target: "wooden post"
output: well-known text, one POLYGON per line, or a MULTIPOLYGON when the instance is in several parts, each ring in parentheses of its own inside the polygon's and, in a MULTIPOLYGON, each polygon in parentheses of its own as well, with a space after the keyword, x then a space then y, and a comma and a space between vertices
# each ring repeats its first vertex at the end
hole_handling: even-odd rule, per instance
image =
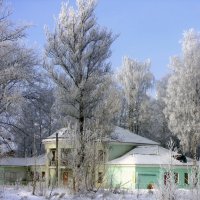
POLYGON ((33 182, 33 186, 32 195, 35 195, 36 185, 37 180, 36 173, 37 172, 36 167, 36 155, 37 153, 35 141, 35 134, 34 132, 34 136, 33 149, 33 153, 34 163, 34 167, 33 182))
POLYGON ((58 187, 58 183, 59 177, 58 179, 59 174, 58 165, 58 133, 56 133, 56 183, 58 187))

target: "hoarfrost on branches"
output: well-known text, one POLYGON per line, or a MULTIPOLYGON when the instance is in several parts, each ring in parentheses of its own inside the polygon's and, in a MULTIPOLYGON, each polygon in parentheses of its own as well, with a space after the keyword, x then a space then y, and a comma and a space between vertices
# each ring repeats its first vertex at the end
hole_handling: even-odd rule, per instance
MULTIPOLYGON (((21 93, 22 89, 22 85, 26 82, 30 81, 33 74, 33 68, 37 63, 36 55, 33 49, 27 47, 21 40, 26 36, 25 31, 28 27, 27 25, 23 26, 15 25, 9 18, 11 12, 9 8, 5 6, 3 0, 0 0, 0 127, 1 131, 0 136, 0 140, 4 143, 9 140, 13 139, 13 135, 10 135, 10 131, 8 126, 13 122, 14 118, 19 110, 19 106, 21 103, 22 95, 21 93), (6 137, 1 134, 7 132, 6 137)), ((11 147, 8 142, 7 145, 11 147)), ((11 148, 10 149, 7 151, 11 151, 11 148)))
POLYGON ((148 99, 147 94, 147 90, 153 86, 153 82, 154 78, 151 72, 150 71, 150 61, 148 60, 144 62, 138 62, 137 60, 133 60, 127 57, 126 56, 123 60, 122 67, 118 73, 118 80, 120 81, 122 90, 127 104, 128 126, 129 129, 137 134, 141 133, 141 127, 142 113, 146 107, 148 99))
MULTIPOLYGON (((111 82, 110 63, 107 61, 111 54, 110 47, 115 38, 112 33, 105 28, 102 28, 97 24, 94 12, 96 2, 93 0, 88 1, 84 0, 77 0, 77 10, 67 5, 69 4, 62 4, 60 13, 56 23, 56 27, 53 33, 52 33, 46 29, 47 42, 45 48, 45 56, 44 67, 49 72, 50 76, 57 86, 56 101, 61 115, 67 117, 74 122, 77 126, 78 133, 77 138, 77 142, 81 145, 78 149, 76 167, 78 167, 80 172, 84 173, 85 168, 83 167, 86 161, 86 144, 85 131, 88 129, 93 129, 97 123, 99 127, 106 127, 103 125, 111 126, 107 123, 112 119, 112 112, 108 112, 106 108, 109 106, 113 109, 113 114, 116 106, 112 106, 112 102, 108 93, 112 87, 111 86, 112 80, 111 82)), ((117 94, 112 91, 113 96, 117 94)))
POLYGON ((171 66, 172 72, 168 82, 167 93, 165 100, 166 105, 165 114, 167 119, 169 123, 169 127, 172 132, 178 136, 185 151, 190 151, 196 160, 196 150, 200 136, 200 111, 199 113, 200 105, 200 34, 192 29, 183 33, 182 46, 182 55, 179 57, 173 57, 171 60, 171 66))

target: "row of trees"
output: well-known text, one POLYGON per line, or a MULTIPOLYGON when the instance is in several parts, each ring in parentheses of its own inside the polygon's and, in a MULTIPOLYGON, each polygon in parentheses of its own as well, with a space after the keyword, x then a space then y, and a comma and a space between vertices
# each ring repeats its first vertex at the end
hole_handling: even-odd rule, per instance
POLYGON ((30 156, 33 148, 32 141, 35 136, 38 153, 43 151, 41 141, 55 130, 66 125, 69 121, 77 126, 79 146, 77 167, 80 169, 86 158, 85 135, 86 130, 102 133, 101 137, 107 135, 112 131, 112 126, 116 125, 127 128, 136 133, 158 141, 164 145, 167 139, 173 134, 180 140, 185 152, 192 152, 196 157, 196 149, 199 137, 199 121, 200 61, 200 35, 192 29, 184 33, 182 44, 182 56, 174 57, 171 62, 172 72, 157 82, 150 70, 150 61, 141 62, 127 57, 123 59, 122 66, 117 73, 113 73, 108 59, 111 54, 110 47, 117 37, 110 31, 105 28, 100 27, 97 23, 94 11, 96 4, 94 0, 77 0, 77 9, 72 8, 67 4, 63 4, 58 18, 57 18, 55 30, 51 32, 46 27, 46 44, 44 48, 45 53, 44 58, 39 58, 35 50, 24 45, 25 32, 28 26, 18 26, 9 20, 10 10, 4 6, 1 0, 0 5, 0 128, 1 148, 1 155, 4 151, 6 146, 10 148, 13 140, 17 144, 18 154, 30 156), (150 90, 156 88, 157 96, 152 96, 150 90))
POLYGON ((27 25, 17 25, 10 20, 10 16, 12 13, 11 9, 5 5, 5 3, 1 0, 0 3, 0 149, 1 155, 4 155, 8 152, 13 152, 13 150, 17 150, 18 154, 23 156, 32 154, 34 133, 36 138, 39 154, 42 151, 41 140, 44 137, 48 136, 53 130, 55 118, 52 118, 52 108, 54 101, 53 88, 45 74, 41 72, 40 61, 35 49, 27 46, 24 41, 26 35, 26 31, 29 26, 27 25))

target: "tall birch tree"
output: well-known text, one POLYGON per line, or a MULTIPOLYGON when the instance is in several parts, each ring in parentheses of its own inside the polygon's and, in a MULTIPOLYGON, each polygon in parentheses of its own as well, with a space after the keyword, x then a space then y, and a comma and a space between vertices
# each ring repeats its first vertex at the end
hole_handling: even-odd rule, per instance
POLYGON ((165 100, 166 105, 165 114, 168 120, 169 127, 172 132, 178 136, 185 151, 190 151, 195 158, 196 156, 196 148, 199 143, 200 135, 200 33, 192 29, 191 29, 183 33, 182 46, 182 52, 181 56, 176 56, 171 59, 171 65, 172 73, 170 77, 168 82, 167 93, 165 100))
POLYGON ((148 100, 147 95, 147 93, 148 89, 152 87, 154 78, 152 73, 150 71, 150 63, 149 61, 141 62, 131 59, 127 57, 124 57, 121 69, 118 73, 118 79, 121 84, 121 87, 127 103, 128 111, 127 110, 128 116, 128 126, 129 130, 133 131, 134 133, 139 134, 141 129, 141 117, 143 110, 145 106, 145 101, 148 100))

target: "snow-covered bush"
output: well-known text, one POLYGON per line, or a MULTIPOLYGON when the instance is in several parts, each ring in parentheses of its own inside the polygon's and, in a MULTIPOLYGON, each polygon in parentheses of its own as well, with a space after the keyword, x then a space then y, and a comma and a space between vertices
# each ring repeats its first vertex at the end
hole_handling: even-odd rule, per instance
POLYGON ((177 196, 177 184, 174 182, 177 182, 173 179, 175 179, 173 170, 170 169, 165 175, 165 182, 164 180, 162 184, 161 181, 159 185, 157 188, 155 195, 157 200, 174 200, 178 199, 177 196))
POLYGON ((192 169, 190 173, 189 181, 190 189, 190 200, 199 200, 200 198, 200 168, 199 164, 196 164, 192 169))
POLYGON ((175 144, 171 138, 167 145, 170 151, 169 150, 169 155, 171 160, 171 164, 170 162, 168 166, 161 167, 163 169, 161 174, 165 175, 164 176, 164 180, 161 178, 159 183, 156 189, 157 189, 155 195, 157 200, 174 200, 178 199, 177 194, 177 188, 178 190, 177 184, 178 176, 177 178, 177 173, 175 173, 172 161, 172 157, 175 152, 177 149, 175 148, 175 144))

